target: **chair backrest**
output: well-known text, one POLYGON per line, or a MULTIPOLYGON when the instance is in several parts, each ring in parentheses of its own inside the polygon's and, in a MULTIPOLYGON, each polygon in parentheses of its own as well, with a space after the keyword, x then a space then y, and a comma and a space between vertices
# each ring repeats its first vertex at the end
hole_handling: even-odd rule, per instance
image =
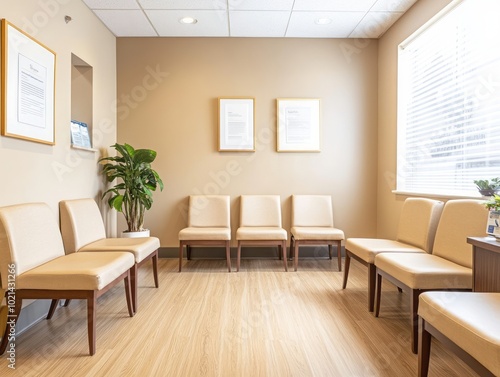
POLYGON ((334 227, 333 218, 333 213, 331 196, 325 195, 292 195, 291 224, 292 227, 334 227))
POLYGON ((472 237, 485 236, 485 225, 487 221, 488 211, 484 206, 484 202, 477 200, 450 200, 445 204, 437 230, 433 250, 433 254, 449 260, 466 267, 472 268, 472 246, 466 242, 466 237, 472 237))
POLYGON ((397 236, 398 241, 412 245, 422 249, 431 254, 433 246, 437 227, 445 204, 441 201, 423 198, 407 198, 404 202, 400 217, 397 236))
POLYGON ((94 200, 89 198, 83 199, 67 200, 59 202, 60 214, 60 225, 66 254, 77 252, 82 247, 90 243, 106 238, 106 232, 99 208, 94 200))
POLYGON ((188 227, 219 227, 230 228, 230 197, 223 195, 193 195, 189 197, 189 202, 188 227))
POLYGON ((60 231, 54 215, 46 203, 28 203, 0 208, 0 274, 2 281, 2 287, 8 287, 8 276, 11 275, 9 266, 13 264, 16 276, 51 260, 65 255, 60 231))
POLYGON ((242 195, 240 205, 240 227, 281 227, 281 203, 279 195, 242 195))

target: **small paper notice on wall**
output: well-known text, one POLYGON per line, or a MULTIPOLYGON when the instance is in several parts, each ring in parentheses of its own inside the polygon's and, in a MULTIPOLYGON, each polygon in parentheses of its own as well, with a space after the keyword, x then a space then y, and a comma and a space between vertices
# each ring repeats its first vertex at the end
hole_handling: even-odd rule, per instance
POLYGON ((71 141, 72 145, 87 148, 91 148, 90 135, 89 137, 88 125, 85 123, 72 120, 70 128, 71 132, 71 141))

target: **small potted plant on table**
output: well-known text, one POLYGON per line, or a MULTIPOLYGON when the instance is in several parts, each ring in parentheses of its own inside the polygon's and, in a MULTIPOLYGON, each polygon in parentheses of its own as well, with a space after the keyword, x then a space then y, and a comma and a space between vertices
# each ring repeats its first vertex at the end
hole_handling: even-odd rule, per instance
POLYGON ((135 149, 128 144, 119 144, 117 143, 112 146, 118 152, 118 156, 101 158, 99 162, 103 163, 102 168, 102 172, 105 176, 108 182, 112 182, 116 179, 118 179, 117 183, 103 193, 103 198, 109 195, 108 202, 109 206, 115 209, 119 212, 123 213, 127 223, 128 229, 121 235, 125 237, 149 237, 149 230, 143 228, 145 211, 151 208, 153 201, 153 192, 158 186, 162 191, 164 186, 162 181, 157 172, 151 168, 151 163, 156 159, 157 152, 149 149, 135 149))
POLYGON ((499 177, 489 180, 474 180, 474 182, 477 188, 481 195, 486 196, 492 196, 496 194, 500 189, 500 179, 499 177))

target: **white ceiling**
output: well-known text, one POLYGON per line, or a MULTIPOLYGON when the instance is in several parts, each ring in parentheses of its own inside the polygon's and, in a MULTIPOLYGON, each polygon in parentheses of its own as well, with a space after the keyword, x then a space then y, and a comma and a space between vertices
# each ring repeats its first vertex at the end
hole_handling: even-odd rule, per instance
POLYGON ((406 11, 418 0, 82 0, 117 37, 285 37, 318 38, 378 38, 406 11), (195 18, 198 22, 194 24, 182 24, 179 20, 187 16, 195 18), (317 24, 317 19, 327 19, 332 20, 327 24, 317 24))

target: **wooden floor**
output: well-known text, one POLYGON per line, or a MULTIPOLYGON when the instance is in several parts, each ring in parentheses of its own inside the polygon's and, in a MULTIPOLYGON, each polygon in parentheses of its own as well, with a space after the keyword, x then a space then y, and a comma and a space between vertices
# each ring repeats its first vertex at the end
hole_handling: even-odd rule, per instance
MULTIPOLYGON (((68 308, 58 308, 52 320, 40 322, 19 336, 17 340, 15 372, 8 369, 5 354, 0 360, 0 375, 43 376, 256 376, 416 376, 417 356, 410 352, 407 296, 399 293, 388 283, 384 283, 381 317, 377 319, 366 310, 366 268, 353 261, 347 289, 341 290, 342 273, 338 272, 335 260, 300 260, 299 271, 285 273, 279 260, 242 260, 240 273, 228 273, 224 260, 193 260, 184 262, 183 273, 178 273, 178 260, 161 258, 159 266, 160 289, 153 288, 152 270, 149 264, 140 269, 139 310, 134 318, 128 317, 123 286, 115 287, 98 300, 97 317, 97 353, 88 357, 85 303, 74 300, 68 308)), ((466 365, 438 343, 433 343, 429 376, 475 376, 466 365)))

